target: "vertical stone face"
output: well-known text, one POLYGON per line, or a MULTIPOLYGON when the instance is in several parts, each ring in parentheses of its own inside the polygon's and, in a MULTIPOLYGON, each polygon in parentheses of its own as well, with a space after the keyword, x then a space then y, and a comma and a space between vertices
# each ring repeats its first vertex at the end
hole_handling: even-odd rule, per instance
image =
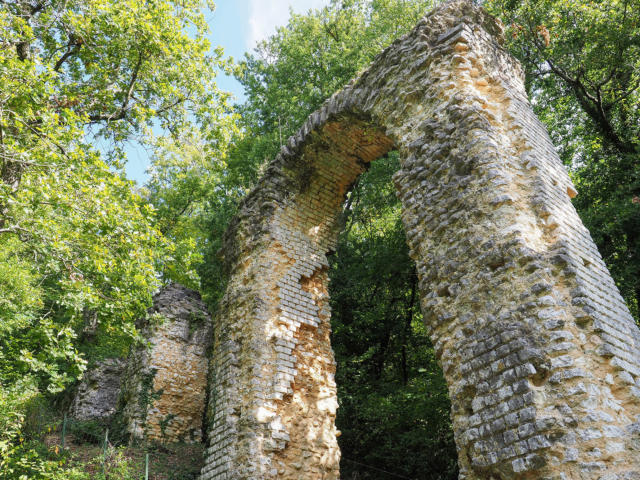
POLYGON ((336 120, 327 123, 305 149, 300 159, 292 157, 292 163, 283 167, 279 176, 270 180, 283 187, 277 202, 266 196, 256 200, 249 213, 259 223, 264 217, 258 212, 273 209, 266 224, 252 223, 249 228, 261 230, 251 251, 237 259, 215 326, 214 356, 212 362, 212 389, 210 405, 209 459, 202 478, 312 478, 337 479, 340 456, 336 440, 335 417, 337 405, 334 359, 330 344, 330 313, 327 288, 328 281, 326 253, 335 248, 342 202, 349 187, 364 170, 366 162, 377 158, 391 147, 391 142, 378 131, 353 117, 349 122, 336 120), (290 187, 299 193, 287 198, 290 187), (357 153, 350 149, 358 145, 357 153))
POLYGON ((531 111, 516 67, 483 30, 463 24, 438 45, 451 56, 440 65, 431 64, 440 81, 452 87, 439 93, 434 115, 419 127, 420 140, 408 145, 403 166, 394 178, 402 200, 408 241, 419 272, 422 306, 449 388, 462 478, 523 478, 574 479, 637 478, 640 474, 637 439, 638 404, 637 399, 638 331, 570 199, 576 193, 553 148, 546 131, 531 111))
POLYGON ((403 219, 410 249, 419 273, 422 309, 449 387, 462 479, 640 479, 640 334, 569 199, 576 193, 547 135, 528 103, 519 66, 500 46, 501 26, 469 1, 453 1, 431 12, 409 35, 397 41, 375 60, 371 67, 314 113, 268 168, 255 190, 248 196, 228 232, 223 250, 230 277, 215 326, 214 357, 212 361, 208 460, 202 479, 338 479, 339 454, 334 423, 336 403, 333 357, 329 343, 326 255, 335 247, 343 198, 366 165, 395 147, 401 153, 401 170, 393 177, 404 208, 403 219))
POLYGON ((110 420, 114 414, 121 413, 128 433, 135 439, 163 442, 198 442, 202 441, 203 419, 206 404, 208 355, 211 344, 212 329, 210 316, 198 293, 176 284, 172 284, 164 288, 154 297, 149 319, 141 320, 142 336, 149 343, 132 351, 127 358, 117 358, 104 360, 88 371, 78 389, 70 409, 70 414, 80 420, 110 420))
POLYGON ((79 420, 92 420, 97 419, 102 420, 110 418, 115 412, 120 391, 121 377, 126 365, 125 360, 120 358, 112 358, 101 361, 86 373, 77 390, 69 411, 70 416, 79 420))
POLYGON ((125 423, 129 433, 134 439, 161 442, 201 442, 207 383, 207 353, 211 343, 211 321, 205 305, 201 301, 197 293, 174 283, 162 289, 154 298, 151 319, 143 328, 143 336, 150 343, 133 351, 127 360, 127 367, 124 373, 120 402, 125 423))

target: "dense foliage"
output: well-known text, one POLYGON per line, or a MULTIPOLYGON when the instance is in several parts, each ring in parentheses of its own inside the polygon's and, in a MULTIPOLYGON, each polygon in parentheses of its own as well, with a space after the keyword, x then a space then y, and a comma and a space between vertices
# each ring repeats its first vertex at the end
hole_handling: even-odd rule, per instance
POLYGON ((336 378, 338 384, 340 405, 337 422, 343 433, 339 440, 343 456, 341 470, 344 478, 397 478, 389 474, 418 479, 457 479, 456 453, 449 417, 450 404, 446 385, 422 320, 420 309, 415 266, 409 256, 400 215, 400 204, 390 177, 399 168, 397 154, 373 162, 369 171, 364 174, 350 197, 349 216, 335 256, 332 260, 331 285, 333 341, 338 367, 336 378))
MULTIPOLYGON (((26 405, 41 394, 55 395, 79 377, 87 362, 105 355, 123 354, 136 335, 134 320, 145 314, 151 294, 160 281, 172 277, 177 260, 188 266, 180 274, 188 275, 189 260, 182 245, 185 241, 167 233, 171 209, 154 207, 145 194, 124 177, 126 143, 133 140, 162 152, 168 139, 155 138, 154 128, 167 138, 182 138, 197 128, 213 158, 222 157, 233 117, 226 115, 226 97, 217 90, 213 78, 221 63, 219 51, 211 52, 200 0, 173 1, 47 0, 4 0, 0 1, 0 284, 0 407, 5 427, 0 429, 0 476, 11 478, 47 478, 49 468, 22 438, 26 405)), ((174 201, 155 182, 152 196, 156 205, 174 201)))

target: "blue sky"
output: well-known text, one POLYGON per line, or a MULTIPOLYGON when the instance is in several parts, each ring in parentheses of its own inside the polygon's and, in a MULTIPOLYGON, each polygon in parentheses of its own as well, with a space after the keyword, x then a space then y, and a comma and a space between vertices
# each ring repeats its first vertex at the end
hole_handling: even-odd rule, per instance
MULTIPOLYGON (((291 7, 296 13, 305 12, 312 8, 319 8, 328 4, 330 0, 216 0, 216 10, 207 12, 206 17, 211 29, 211 42, 213 46, 223 46, 226 56, 230 56, 237 60, 242 58, 245 52, 252 50, 259 41, 274 33, 276 28, 287 23, 291 7)), ((127 152, 128 157, 127 172, 128 177, 143 184, 147 178, 145 171, 149 164, 149 155, 144 149, 136 145, 129 145, 127 152)), ((222 89, 233 93, 237 102, 242 102, 244 98, 244 93, 240 84, 233 78, 222 75, 218 77, 218 86, 222 89)))

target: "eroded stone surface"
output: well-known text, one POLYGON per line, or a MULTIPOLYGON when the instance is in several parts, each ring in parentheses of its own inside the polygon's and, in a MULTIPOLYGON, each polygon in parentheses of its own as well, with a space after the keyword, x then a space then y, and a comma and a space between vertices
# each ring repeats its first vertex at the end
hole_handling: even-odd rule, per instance
POLYGON ((417 265, 422 310, 449 387, 461 479, 640 479, 639 433, 640 335, 593 242, 569 200, 576 192, 541 123, 537 120, 526 97, 520 65, 501 48, 502 28, 496 20, 467 1, 458 0, 442 5, 422 20, 415 30, 386 49, 363 74, 326 102, 280 152, 244 203, 226 235, 223 251, 230 278, 215 327, 211 382, 208 460, 201 479, 336 479, 340 457, 334 423, 337 404, 327 296, 327 254, 335 248, 343 198, 367 164, 393 148, 400 150, 401 168, 393 178, 403 205, 403 220, 412 257, 417 265))
POLYGON ((164 288, 155 296, 149 323, 143 326, 142 334, 150 345, 134 350, 128 357, 126 371, 124 372, 120 406, 129 433, 134 439, 163 442, 196 442, 201 441, 207 382, 207 355, 211 342, 211 322, 209 314, 198 293, 176 284, 172 284, 164 288))
POLYGON ((115 413, 122 414, 127 432, 136 440, 168 442, 198 442, 202 440, 203 418, 206 404, 208 355, 211 344, 211 319, 198 293, 177 284, 172 284, 163 288, 153 299, 148 318, 140 321, 142 337, 149 342, 146 346, 134 349, 127 358, 107 359, 88 371, 78 389, 70 410, 70 415, 80 420, 110 420, 115 413))
POLYGON ((81 420, 107 419, 115 413, 120 390, 121 377, 126 364, 124 359, 112 358, 100 362, 86 373, 77 390, 69 412, 71 417, 81 420))

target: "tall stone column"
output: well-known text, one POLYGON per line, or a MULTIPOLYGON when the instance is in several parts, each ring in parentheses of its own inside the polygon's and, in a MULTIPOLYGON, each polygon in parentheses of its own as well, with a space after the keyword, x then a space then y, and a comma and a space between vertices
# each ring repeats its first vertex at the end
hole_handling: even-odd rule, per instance
POLYGON ((426 16, 413 31, 382 52, 365 72, 326 102, 280 152, 242 206, 225 237, 224 255, 230 279, 217 316, 211 377, 209 449, 202 479, 338 479, 339 453, 334 422, 337 405, 327 297, 327 255, 335 247, 344 197, 366 165, 395 147, 401 154, 401 170, 393 177, 404 208, 403 219, 411 252, 418 269, 422 309, 449 387, 461 479, 618 480, 640 478, 639 442, 640 334, 591 239, 570 202, 576 192, 543 127, 536 118, 527 99, 520 65, 501 47, 502 25, 469 1, 450 1, 426 16))
POLYGON ((365 162, 375 159, 392 146, 390 141, 358 119, 328 121, 302 149, 301 156, 280 157, 278 169, 272 168, 246 203, 233 227, 235 235, 227 246, 225 253, 231 262, 230 281, 220 307, 216 324, 211 380, 212 388, 209 416, 211 420, 209 458, 202 479, 338 479, 340 454, 336 439, 335 417, 338 404, 334 379, 335 363, 330 343, 330 311, 328 299, 328 264, 326 254, 335 248, 343 199, 349 187, 364 170, 365 162), (368 147, 359 148, 357 156, 342 147, 350 142, 368 147))
POLYGON ((432 74, 438 78, 438 104, 431 117, 418 127, 419 136, 405 151, 405 160, 395 179, 403 204, 407 239, 419 272, 422 309, 449 387, 461 479, 615 479, 640 478, 639 439, 640 389, 640 335, 590 236, 570 201, 577 194, 542 125, 536 118, 527 99, 518 65, 497 45, 495 38, 473 23, 463 22, 443 35, 437 49, 442 50, 444 60, 432 65, 432 74))
POLYGON ((119 409, 126 431, 132 442, 174 443, 178 442, 191 443, 202 443, 203 419, 206 404, 208 356, 211 344, 212 329, 210 316, 198 293, 178 284, 169 284, 154 295, 153 304, 148 313, 148 317, 137 322, 146 344, 134 346, 127 359, 120 387, 119 409))

